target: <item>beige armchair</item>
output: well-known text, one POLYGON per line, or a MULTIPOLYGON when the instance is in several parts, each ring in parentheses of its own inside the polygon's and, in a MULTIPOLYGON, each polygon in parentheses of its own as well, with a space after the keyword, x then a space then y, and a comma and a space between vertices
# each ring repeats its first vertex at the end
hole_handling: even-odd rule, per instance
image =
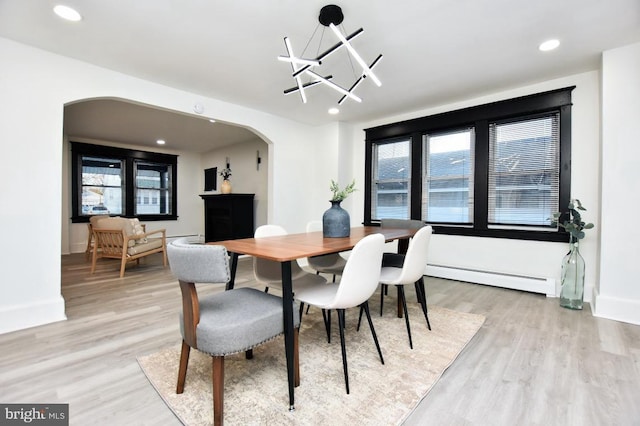
MULTIPOLYGON (((94 242, 93 229, 94 224, 99 220, 110 217, 107 215, 96 215, 90 217, 90 221, 87 225, 88 229, 87 245, 85 253, 88 259, 92 256, 94 242)), ((145 226, 143 223, 143 229, 145 226)))
POLYGON ((121 279, 124 275, 126 263, 135 260, 139 264, 139 258, 156 253, 162 253, 164 266, 167 267, 166 240, 166 229, 161 229, 145 232, 145 228, 139 223, 138 219, 130 219, 119 217, 106 217, 95 221, 91 226, 93 238, 92 260, 91 273, 95 272, 96 263, 99 258, 121 259, 120 274, 121 279), (153 235, 159 235, 158 237, 148 238, 153 235))

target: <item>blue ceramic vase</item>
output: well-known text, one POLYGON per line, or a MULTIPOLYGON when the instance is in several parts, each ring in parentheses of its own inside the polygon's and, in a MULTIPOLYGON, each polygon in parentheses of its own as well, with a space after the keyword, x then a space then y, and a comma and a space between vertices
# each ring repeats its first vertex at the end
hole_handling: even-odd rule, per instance
POLYGON ((322 221, 323 225, 323 236, 326 237, 333 238, 348 237, 350 234, 350 218, 348 212, 340 206, 341 201, 330 201, 332 205, 329 209, 324 212, 322 221))

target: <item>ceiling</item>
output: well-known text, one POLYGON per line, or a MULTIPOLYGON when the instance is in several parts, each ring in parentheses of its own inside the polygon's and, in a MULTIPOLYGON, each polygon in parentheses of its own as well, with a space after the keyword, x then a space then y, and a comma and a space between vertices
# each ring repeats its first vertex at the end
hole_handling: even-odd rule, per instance
POLYGON ((64 113, 64 130, 71 140, 79 138, 118 142, 157 150, 157 140, 161 139, 167 142, 165 148, 174 149, 178 146, 181 151, 202 153, 225 146, 255 140, 256 136, 253 132, 242 127, 218 122, 212 123, 207 119, 193 115, 189 115, 114 99, 99 99, 79 102, 66 106, 64 113))
MULTIPOLYGON (((61 20, 52 11, 54 0, 0 0, 0 36, 141 78, 206 96, 260 110, 311 125, 320 125, 335 121, 356 122, 369 121, 586 71, 597 69, 602 51, 640 41, 640 2, 636 0, 540 0, 534 1, 498 0, 404 0, 393 5, 386 0, 351 0, 338 3, 344 13, 343 30, 349 34, 362 27, 364 32, 351 43, 367 63, 384 54, 374 71, 383 83, 380 88, 367 78, 354 92, 364 100, 360 104, 349 99, 341 106, 339 115, 328 115, 328 108, 336 105, 342 95, 327 86, 319 85, 307 90, 308 103, 303 104, 297 92, 286 96, 282 92, 295 85, 289 64, 277 60, 278 55, 287 55, 283 38, 289 36, 297 57, 311 39, 304 57, 313 57, 338 41, 329 29, 319 24, 318 15, 327 0, 189 0, 64 0, 82 14, 83 20, 76 23, 61 20), (550 52, 539 52, 538 44, 550 38, 560 39, 560 48, 550 52), (322 44, 316 47, 324 28, 322 44)), ((337 84, 349 88, 360 74, 358 65, 347 57, 346 49, 340 49, 315 70, 321 75, 331 74, 337 84)), ((183 115, 175 118, 187 120, 167 128, 185 128, 182 138, 190 140, 188 129, 225 129, 226 125, 183 115)), ((82 133, 111 131, 116 141, 118 124, 110 123, 102 129, 83 128, 82 133)), ((215 136, 203 139, 210 145, 231 135, 236 128, 232 127, 222 139, 215 136)), ((170 123, 166 111, 152 110, 160 114, 155 123, 170 123)), ((92 107, 114 109, 112 101, 92 107)), ((249 136, 243 128, 236 140, 249 136)), ((143 109, 128 105, 136 111, 146 115, 143 109)))

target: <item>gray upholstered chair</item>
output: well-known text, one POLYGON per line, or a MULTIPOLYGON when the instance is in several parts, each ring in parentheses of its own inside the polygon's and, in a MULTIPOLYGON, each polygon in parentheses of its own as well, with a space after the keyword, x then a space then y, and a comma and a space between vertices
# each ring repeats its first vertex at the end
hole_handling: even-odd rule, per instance
MULTIPOLYGON (((196 289, 195 283, 216 283, 223 286, 230 281, 230 272, 227 252, 224 246, 192 244, 185 238, 170 243, 167 248, 171 271, 178 278, 181 289, 183 310, 180 316, 180 326, 183 339, 178 375, 176 393, 181 394, 184 390, 190 349, 193 348, 210 355, 212 360, 213 402, 214 425, 223 425, 224 357, 239 352, 246 352, 248 359, 252 358, 252 348, 268 341, 284 332, 283 309, 283 298, 251 288, 243 288, 231 289, 199 298, 196 289)), ((299 385, 298 342, 299 319, 294 315, 294 357, 295 385, 299 385)))

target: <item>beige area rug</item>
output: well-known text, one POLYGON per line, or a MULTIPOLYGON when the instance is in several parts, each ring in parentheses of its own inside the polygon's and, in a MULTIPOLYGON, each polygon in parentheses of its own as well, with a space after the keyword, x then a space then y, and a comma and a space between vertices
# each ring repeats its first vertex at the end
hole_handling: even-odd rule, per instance
MULTIPOLYGON (((332 318, 332 340, 328 345, 320 310, 312 308, 304 317, 300 335, 300 358, 301 384, 295 391, 295 412, 288 412, 288 391, 283 336, 255 349, 253 360, 246 360, 243 353, 225 358, 224 418, 227 425, 399 425, 426 395, 484 323, 484 316, 453 311, 436 306, 429 306, 429 315, 432 331, 428 330, 418 303, 408 303, 414 349, 410 350, 404 320, 395 316, 395 297, 387 297, 384 316, 380 318, 378 308, 372 305, 372 316, 385 361, 381 365, 365 317, 359 333, 356 329, 358 309, 348 310, 345 334, 351 394, 346 394, 343 373, 336 315, 332 318)), ((140 366, 154 387, 182 423, 191 426, 212 424, 211 358, 192 349, 184 394, 176 395, 175 390, 179 356, 179 345, 138 359, 140 366)))

